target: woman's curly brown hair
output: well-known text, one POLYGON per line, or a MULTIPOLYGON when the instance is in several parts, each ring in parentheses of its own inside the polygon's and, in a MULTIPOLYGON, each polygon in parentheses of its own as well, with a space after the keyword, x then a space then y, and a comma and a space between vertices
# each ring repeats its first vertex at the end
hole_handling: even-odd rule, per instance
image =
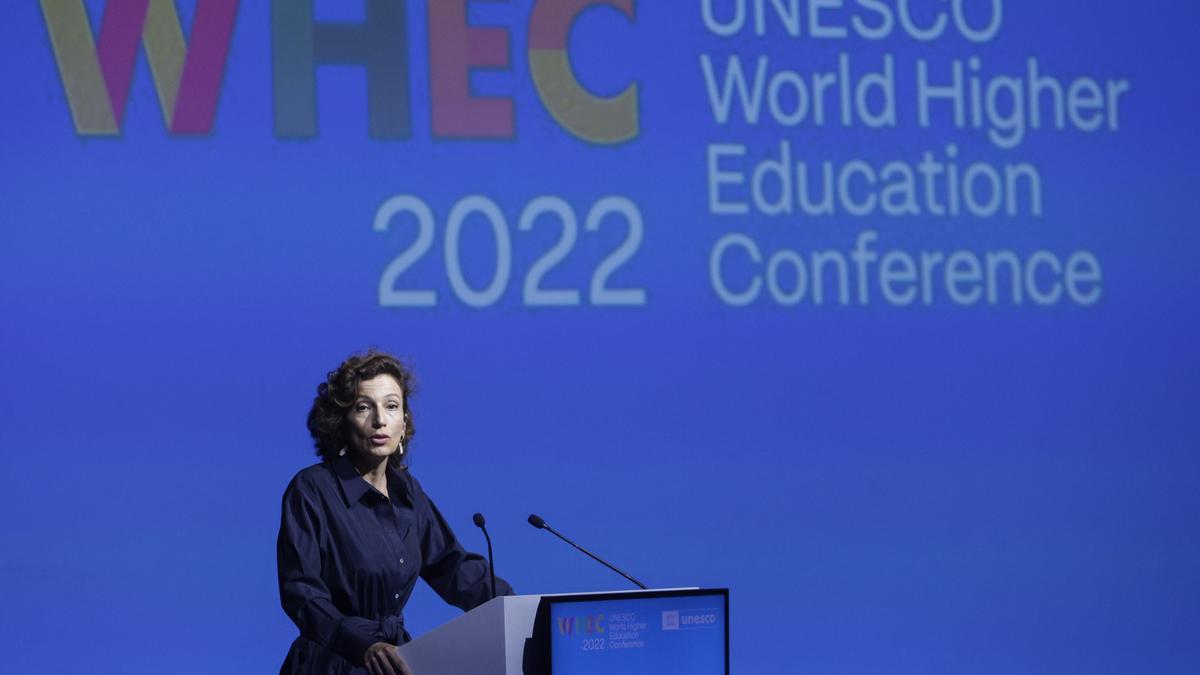
MULTIPOLYGON (((408 401, 415 389, 415 379, 411 371, 399 359, 386 352, 372 349, 364 353, 351 356, 341 363, 337 369, 328 373, 326 381, 318 384, 317 393, 307 418, 307 427, 315 442, 316 454, 328 461, 334 459, 347 446, 346 421, 349 412, 358 395, 359 383, 383 375, 389 375, 395 378, 404 394, 403 409, 406 424, 402 445, 405 449, 415 434, 415 428, 408 401)), ((403 467, 403 453, 398 452, 389 457, 389 465, 395 468, 403 467)))

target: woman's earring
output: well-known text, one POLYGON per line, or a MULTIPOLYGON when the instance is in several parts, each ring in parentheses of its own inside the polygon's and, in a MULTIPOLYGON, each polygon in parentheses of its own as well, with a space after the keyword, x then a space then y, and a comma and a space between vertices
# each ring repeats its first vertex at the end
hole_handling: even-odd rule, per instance
POLYGON ((345 456, 347 452, 347 448, 343 446, 339 451, 338 454, 340 456, 345 456))

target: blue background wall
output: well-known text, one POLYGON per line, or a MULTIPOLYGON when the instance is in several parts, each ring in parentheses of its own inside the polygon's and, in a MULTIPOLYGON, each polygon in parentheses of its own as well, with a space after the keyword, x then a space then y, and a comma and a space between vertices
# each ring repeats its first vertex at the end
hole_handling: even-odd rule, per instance
MULTIPOLYGON (((296 632, 278 606, 273 553, 280 494, 293 473, 315 460, 303 423, 316 383, 347 354, 374 344, 410 358, 419 378, 413 470, 470 548, 483 548, 469 514, 483 510, 492 525, 499 572, 524 593, 619 589, 623 581, 523 522, 532 511, 655 586, 731 587, 733 668, 737 673, 1190 672, 1200 658, 1198 415, 1196 131, 1194 3, 1009 2, 994 40, 975 44, 954 33, 923 43, 896 32, 884 40, 811 38, 787 36, 778 23, 725 38, 706 28, 698 3, 639 2, 633 21, 605 6, 583 12, 570 36, 570 55, 579 80, 601 97, 638 83, 640 133, 626 144, 589 144, 557 124, 535 92, 526 55, 530 2, 473 3, 469 21, 509 31, 510 68, 473 74, 475 92, 514 100, 516 136, 505 141, 432 137, 425 3, 409 3, 412 137, 395 141, 369 138, 364 69, 321 66, 317 74, 319 135, 303 141, 275 137, 269 3, 240 6, 212 134, 187 138, 167 132, 145 56, 139 55, 120 136, 77 135, 38 3, 11 3, 0 26, 3 98, 0 257, 4 545, 0 549, 0 627, 10 672, 272 672, 296 632), (743 232, 764 251, 850 250, 862 230, 879 232, 878 250, 1091 253, 1104 268, 1098 303, 956 305, 941 295, 930 305, 892 306, 873 288, 870 303, 778 305, 766 293, 746 308, 723 303, 710 281, 709 256, 721 236, 743 232), (1043 214, 984 218, 721 215, 709 211, 708 144, 744 143, 750 167, 787 139, 795 161, 911 162, 954 142, 962 164, 1032 162, 1044 181, 1043 214), (1032 130, 1016 149, 999 149, 979 130, 954 128, 943 106, 929 129, 916 124, 915 63, 922 58, 944 79, 954 59, 982 58, 984 74, 1022 76, 1029 56, 1066 82, 1081 76, 1129 80, 1117 130, 1032 130), (899 125, 887 129, 715 121, 699 58, 760 57, 801 73, 832 69, 843 51, 874 71, 885 52, 896 59, 899 125), (512 276, 499 299, 483 309, 463 304, 450 285, 442 252, 448 213, 466 195, 485 195, 500 208, 512 241, 512 276), (522 208, 542 194, 562 197, 579 217, 579 240, 544 285, 582 290, 579 307, 530 307, 521 294, 526 272, 560 236, 557 223, 516 230, 522 208), (435 213, 435 243, 397 285, 438 291, 435 308, 381 307, 378 289, 384 268, 415 240, 413 219, 398 215, 385 234, 372 229, 380 205, 399 194, 419 196, 435 213), (646 290, 644 306, 594 306, 587 291, 596 266, 626 238, 619 217, 584 232, 587 210, 607 194, 632 200, 644 220, 644 239, 610 285, 646 290)), ((497 244, 478 213, 463 225, 461 256, 466 281, 478 290, 490 281, 497 244)), ((424 587, 405 612, 418 633, 456 614, 424 587)), ((317 20, 362 21, 360 3, 317 2, 317 20)), ((729 284, 744 289, 755 270, 737 250, 724 262, 729 284)), ((840 26, 865 13, 850 3, 823 16, 840 26)), ((952 3, 911 2, 922 23, 952 3)), ((984 23, 988 2, 962 2, 975 26, 984 23)), ((712 0, 718 17, 731 17, 737 2, 712 0)), ((186 35, 195 3, 177 2, 186 35)), ((97 27, 104 2, 85 2, 97 27)))

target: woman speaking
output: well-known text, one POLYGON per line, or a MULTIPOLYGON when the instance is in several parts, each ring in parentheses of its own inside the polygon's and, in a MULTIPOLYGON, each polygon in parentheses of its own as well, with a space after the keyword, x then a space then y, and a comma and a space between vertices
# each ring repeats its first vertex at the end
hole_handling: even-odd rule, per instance
MULTIPOLYGON (((400 675, 410 672, 393 647, 410 640, 401 614, 419 575, 448 603, 468 611, 491 598, 487 561, 464 550, 435 506, 408 471, 404 459, 415 429, 408 403, 414 384, 412 373, 391 354, 373 351, 348 358, 320 384, 306 423, 322 461, 297 473, 284 493, 277 551, 282 608, 298 627, 301 635, 293 642, 280 672, 284 674, 343 674, 400 675)), ((512 594, 511 586, 497 577, 496 594, 512 594)))

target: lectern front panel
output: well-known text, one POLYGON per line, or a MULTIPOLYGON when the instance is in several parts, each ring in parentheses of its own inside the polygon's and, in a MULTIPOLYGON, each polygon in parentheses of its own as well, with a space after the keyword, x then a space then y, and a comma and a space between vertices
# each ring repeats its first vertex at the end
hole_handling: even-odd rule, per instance
POLYGON ((609 675, 613 673, 668 675, 725 675, 728 671, 728 589, 664 591, 550 597, 550 661, 553 675, 609 675))

